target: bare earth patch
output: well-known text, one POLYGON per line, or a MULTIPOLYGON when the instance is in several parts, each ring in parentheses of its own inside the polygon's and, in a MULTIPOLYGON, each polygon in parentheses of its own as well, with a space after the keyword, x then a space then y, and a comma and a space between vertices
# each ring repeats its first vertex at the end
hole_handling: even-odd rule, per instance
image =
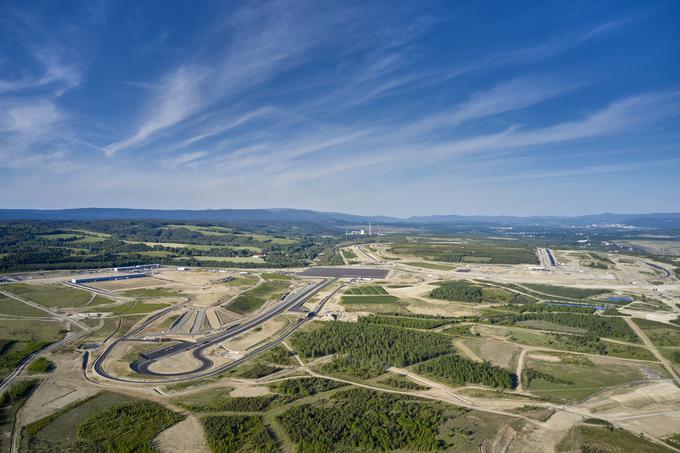
POLYGON ((228 396, 233 397, 255 397, 269 394, 271 393, 268 387, 262 386, 255 386, 235 384, 235 387, 228 396))
POLYGON ((201 453, 209 453, 210 451, 207 446, 203 428, 199 420, 195 416, 191 415, 184 420, 162 432, 155 438, 154 444, 161 453, 182 453, 186 452, 201 453))
POLYGON ((283 328, 286 324, 285 320, 277 319, 276 318, 263 323, 260 330, 252 330, 220 344, 231 351, 244 351, 258 343, 268 338, 276 333, 283 328))
POLYGON ((551 362, 558 363, 556 362, 561 362, 561 358, 557 356, 545 354, 535 353, 529 353, 529 358, 542 361, 551 362))
POLYGON ((99 289, 111 291, 135 289, 139 289, 149 287, 161 287, 166 286, 165 282, 161 280, 149 277, 144 278, 138 278, 126 280, 109 281, 92 283, 88 285, 99 289))
POLYGON ((22 422, 28 424, 56 412, 69 404, 87 397, 97 392, 97 388, 92 388, 88 386, 77 386, 66 384, 60 384, 50 379, 43 382, 27 401, 22 409, 22 422))
POLYGON ((159 361, 152 363, 149 367, 149 371, 168 373, 178 373, 191 371, 197 368, 201 365, 199 361, 194 358, 190 352, 185 352, 180 354, 174 355, 159 361))

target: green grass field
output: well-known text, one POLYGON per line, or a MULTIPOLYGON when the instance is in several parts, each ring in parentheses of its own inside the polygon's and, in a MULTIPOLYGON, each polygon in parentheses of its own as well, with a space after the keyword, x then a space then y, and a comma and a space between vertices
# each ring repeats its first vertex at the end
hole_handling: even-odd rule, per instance
POLYGON ((100 295, 96 295, 92 301, 87 305, 89 307, 94 306, 105 305, 114 303, 116 302, 112 300, 100 295))
POLYGON ((605 294, 611 291, 604 289, 594 289, 559 286, 539 284, 534 284, 524 283, 523 286, 535 291, 553 296, 570 299, 583 299, 598 295, 605 294))
POLYGON ((529 247, 503 245, 485 241, 461 240, 457 241, 453 238, 444 242, 428 242, 424 240, 394 243, 387 251, 391 253, 416 257, 428 261, 459 263, 519 264, 534 264, 538 261, 533 249, 529 247))
POLYGON ((127 315, 144 314, 149 313, 165 308, 169 306, 169 304, 157 303, 148 303, 133 302, 105 309, 107 310, 104 311, 113 313, 115 315, 127 315))
POLYGON ((181 243, 159 242, 129 241, 127 240, 123 242, 131 244, 143 244, 152 247, 179 248, 184 248, 197 251, 207 251, 215 249, 236 250, 248 250, 254 253, 262 253, 262 248, 251 246, 229 245, 215 245, 193 244, 181 243))
POLYGON ((580 334, 584 334, 587 333, 587 329, 572 327, 540 320, 527 320, 525 321, 521 321, 516 323, 517 326, 531 329, 542 330, 580 334))
POLYGON ((62 338, 64 325, 62 322, 37 320, 24 320, 14 319, 12 320, 0 319, 0 339, 4 340, 21 341, 48 341, 52 342, 62 338))
POLYGON ((281 298, 288 290, 290 282, 286 280, 271 280, 265 282, 258 286, 245 292, 239 296, 230 304, 225 308, 240 314, 244 314, 257 309, 269 300, 276 300, 281 298))
POLYGON ((680 327, 670 325, 653 321, 635 318, 633 321, 642 329, 652 342, 656 346, 668 347, 669 346, 680 346, 680 327))
POLYGON ((343 248, 342 253, 347 260, 352 260, 357 259, 357 255, 356 254, 353 250, 349 249, 344 249, 343 248))
POLYGON ((139 289, 135 289, 124 291, 123 295, 127 297, 144 298, 155 298, 170 297, 177 296, 177 292, 173 290, 164 288, 143 288, 139 289))
POLYGON ((261 274, 261 277, 267 280, 287 280, 289 281, 293 279, 293 277, 289 275, 281 273, 275 272, 266 272, 261 274))
POLYGON ((91 296, 89 292, 58 284, 42 285, 30 285, 22 283, 12 283, 3 285, 3 289, 16 295, 50 308, 59 307, 67 308, 80 306, 86 303, 90 300, 91 296))
POLYGON ((607 387, 645 378, 638 366, 607 363, 594 364, 586 357, 567 354, 559 354, 561 362, 551 362, 532 359, 527 359, 525 367, 556 377, 563 382, 550 382, 544 379, 537 379, 530 382, 528 386, 529 390, 536 395, 545 398, 562 401, 579 401, 607 387))
POLYGON ((13 299, 0 294, 0 314, 10 316, 33 317, 46 317, 51 316, 45 312, 13 299))
POLYGON ((250 286, 254 285, 259 281, 257 277, 242 277, 238 278, 234 278, 234 279, 223 282, 224 285, 229 286, 250 286))
MULTIPOLYGON (((509 327, 498 327, 490 328, 486 326, 478 326, 474 328, 483 335, 493 334, 503 336, 514 343, 530 346, 542 347, 567 351, 572 352, 578 352, 597 353, 596 351, 586 347, 579 347, 578 344, 567 341, 568 336, 562 337, 558 334, 531 332, 522 329, 509 327)), ((605 339, 600 341, 606 349, 606 355, 614 357, 628 358, 646 360, 654 360, 654 356, 646 348, 620 344, 605 339)))
POLYGON ((345 295, 388 295, 387 291, 381 286, 358 286, 356 287, 352 287, 345 291, 345 295))
POLYGON ((352 305, 360 304, 361 305, 386 304, 393 304, 399 302, 399 298, 391 295, 367 295, 363 296, 357 295, 347 295, 343 296, 341 300, 343 304, 352 305))

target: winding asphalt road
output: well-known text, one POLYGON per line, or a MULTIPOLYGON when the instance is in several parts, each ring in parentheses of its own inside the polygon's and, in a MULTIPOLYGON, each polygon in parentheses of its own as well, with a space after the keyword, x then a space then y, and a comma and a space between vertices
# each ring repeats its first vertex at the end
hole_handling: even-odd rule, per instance
MULTIPOLYGON (((214 345, 252 329, 272 318, 304 303, 318 292, 332 283, 336 279, 326 279, 318 283, 310 285, 300 291, 290 293, 282 302, 241 324, 236 325, 224 331, 207 337, 196 343, 184 342, 154 352, 148 355, 146 359, 131 364, 132 369, 141 374, 156 377, 172 378, 172 381, 193 379, 219 373, 236 366, 252 356, 269 348, 284 339, 303 324, 309 318, 300 320, 284 332, 275 343, 269 343, 253 351, 239 360, 210 371, 213 361, 203 355, 204 351, 214 345), (148 368, 155 362, 187 351, 192 351, 192 356, 201 363, 196 369, 178 373, 161 373, 152 371, 148 368)), ((113 376, 104 370, 103 363, 117 344, 138 333, 174 308, 172 307, 151 316, 138 327, 110 344, 96 360, 93 365, 95 372, 101 376, 111 380, 130 383, 165 383, 169 380, 155 381, 130 379, 113 376)), ((329 296, 308 316, 313 317, 327 300, 329 296)))

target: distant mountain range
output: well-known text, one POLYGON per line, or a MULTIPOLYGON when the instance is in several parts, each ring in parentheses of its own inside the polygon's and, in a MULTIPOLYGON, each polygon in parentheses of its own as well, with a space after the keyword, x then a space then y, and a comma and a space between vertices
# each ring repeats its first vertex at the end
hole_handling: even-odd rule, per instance
POLYGON ((486 224, 484 225, 517 226, 540 225, 552 226, 620 224, 638 227, 668 229, 680 228, 680 213, 617 214, 609 213, 579 216, 533 216, 529 217, 511 216, 472 216, 450 215, 417 216, 406 218, 401 218, 382 216, 364 216, 341 213, 296 209, 226 209, 204 210, 171 210, 108 208, 79 208, 75 209, 45 210, 23 209, 0 209, 0 220, 143 220, 234 222, 261 222, 306 223, 340 227, 365 224, 370 221, 375 225, 403 225, 408 226, 486 224))

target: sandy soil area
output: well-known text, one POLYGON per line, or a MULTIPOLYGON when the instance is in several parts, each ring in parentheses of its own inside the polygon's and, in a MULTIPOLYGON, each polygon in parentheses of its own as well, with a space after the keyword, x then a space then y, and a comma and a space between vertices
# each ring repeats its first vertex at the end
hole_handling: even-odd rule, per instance
POLYGON ((528 358, 535 360, 550 362, 561 362, 561 358, 557 356, 545 354, 535 353, 528 353, 528 358))
POLYGON ((209 328, 214 329, 218 329, 221 327, 221 323, 214 309, 208 309, 206 312, 206 318, 209 324, 209 328))
POLYGON ((137 289, 151 287, 164 287, 168 284, 162 280, 150 277, 145 278, 139 278, 127 280, 109 281, 92 283, 87 285, 99 289, 110 291, 121 291, 133 289, 137 289))
POLYGON ((48 379, 43 381, 36 391, 32 395, 25 404, 22 409, 22 419, 23 423, 28 424, 54 413, 66 406, 72 403, 97 393, 98 389, 87 386, 79 386, 61 382, 54 379, 48 379))
POLYGON ((174 355, 154 363, 149 366, 150 371, 168 373, 179 373, 194 370, 200 366, 200 362, 193 357, 190 352, 185 352, 185 353, 174 355))
POLYGON ((155 438, 153 444, 163 453, 182 453, 186 452, 199 453, 209 453, 210 451, 207 445, 203 428, 199 420, 195 416, 191 415, 184 420, 162 432, 155 438))
POLYGON ((288 322, 280 317, 278 317, 268 321, 261 325, 261 329, 257 330, 253 330, 233 338, 220 344, 223 347, 231 351, 244 351, 251 347, 275 334, 288 324, 288 322))
POLYGON ((265 395, 272 393, 267 386, 253 386, 239 383, 234 385, 235 389, 230 392, 229 397, 253 397, 265 395))

